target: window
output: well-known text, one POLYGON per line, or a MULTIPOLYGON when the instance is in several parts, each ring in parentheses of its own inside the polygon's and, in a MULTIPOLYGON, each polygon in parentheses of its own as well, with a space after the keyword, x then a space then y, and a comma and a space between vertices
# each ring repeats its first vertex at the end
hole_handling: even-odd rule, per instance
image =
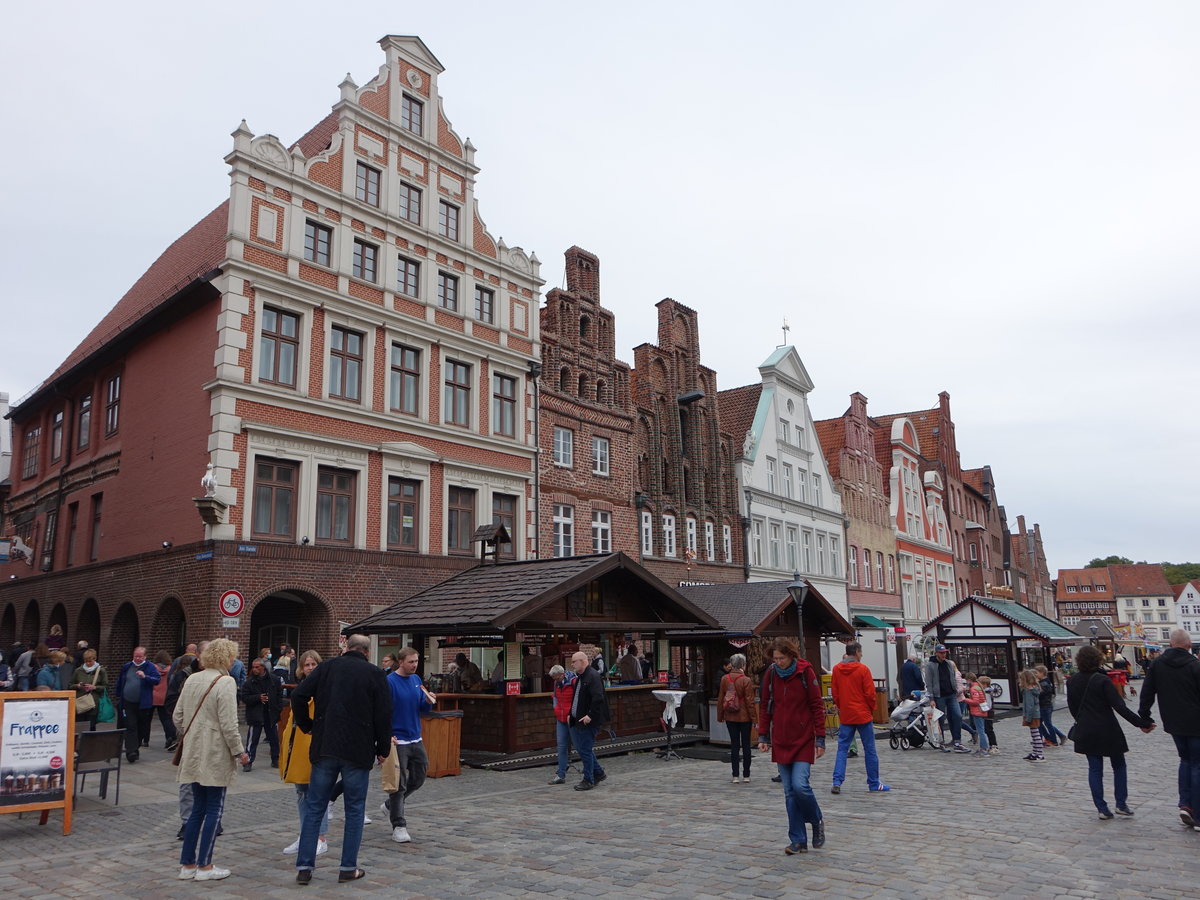
POLYGON ((451 360, 446 360, 443 405, 444 403, 444 422, 465 427, 470 424, 471 366, 451 360))
POLYGON ((75 559, 75 554, 78 523, 79 504, 76 502, 68 505, 68 523, 67 542, 65 562, 66 566, 73 566, 75 559))
MULTIPOLYGON (((1133 597, 1129 597, 1125 599, 1125 603, 1126 607, 1132 607, 1135 605, 1135 601, 1133 597)), ((1068 586, 1068 592, 1071 592, 1071 590, 1068 586)))
POLYGON ((1165 606, 1166 602, 1165 598, 1158 598, 1157 601, 1157 605, 1161 607, 1165 606))
POLYGON ((763 557, 763 524, 761 520, 756 520, 752 523, 751 532, 750 557, 750 562, 752 566, 761 566, 763 557))
POLYGON ((768 457, 766 460, 767 468, 767 490, 769 494, 777 494, 777 467, 776 460, 768 457))
POLYGON ((419 188, 401 181, 399 193, 399 215, 400 219, 419 225, 421 221, 421 204, 422 192, 419 188))
POLYGON ((458 277, 444 272, 439 272, 437 284, 437 298, 439 306, 454 312, 458 312, 458 277))
POLYGON ((871 551, 867 548, 863 548, 863 561, 862 584, 865 589, 872 589, 871 568, 871 551))
POLYGON ((402 294, 415 298, 420 296, 419 286, 420 268, 420 263, 400 256, 397 263, 397 290, 402 294))
POLYGON ((350 544, 353 539, 355 472, 322 467, 318 471, 316 506, 316 542, 321 543, 350 544))
POLYGON ((391 360, 389 390, 389 406, 392 411, 413 415, 420 415, 420 351, 400 344, 393 344, 391 348, 391 360))
POLYGON ((727 562, 732 562, 732 530, 730 525, 723 525, 723 548, 724 560, 727 562))
POLYGON ((379 206, 380 171, 358 161, 356 168, 356 199, 373 206, 379 206))
POLYGON ((802 533, 802 570, 807 573, 813 571, 812 543, 813 533, 809 530, 805 529, 802 533))
MULTIPOLYGON (((1091 592, 1091 585, 1081 585, 1081 590, 1083 593, 1087 593, 1091 592)), ((986 556, 986 551, 987 549, 985 545, 984 550, 986 556)))
POLYGON ((610 473, 610 443, 608 439, 599 437, 592 437, 593 474, 608 476, 610 473))
POLYGON ((829 535, 830 557, 830 574, 835 577, 840 577, 841 573, 841 557, 840 540, 839 536, 829 535))
POLYGON ((556 426, 554 429, 552 453, 554 466, 573 467, 573 431, 567 428, 556 426))
POLYGON ((119 425, 119 413, 121 386, 121 374, 111 376, 106 385, 105 430, 106 436, 111 436, 117 432, 119 425))
POLYGON ((795 430, 795 446, 802 449, 806 449, 806 437, 805 428, 800 425, 796 425, 795 430))
POLYGON ((780 567, 781 557, 781 529, 780 525, 771 523, 769 533, 769 551, 770 567, 777 569, 780 567))
POLYGON ((888 588, 889 592, 895 592, 896 588, 895 559, 894 555, 889 554, 887 558, 888 588))
POLYGON ((298 469, 298 464, 268 459, 258 459, 255 466, 254 501, 252 532, 255 536, 267 538, 290 538, 294 536, 295 497, 298 469))
POLYGON ((360 401, 361 387, 362 357, 363 335, 336 325, 331 328, 329 375, 329 397, 356 402, 360 401))
POLYGON ((593 553, 611 553, 611 513, 607 511, 595 510, 592 514, 592 535, 593 553))
POLYGON ((849 559, 849 579, 851 587, 857 587, 859 582, 858 569, 858 548, 852 545, 848 547, 849 559))
POLYGON ((65 410, 59 410, 53 414, 51 428, 51 441, 50 445, 51 455, 51 461, 56 461, 61 458, 63 447, 63 430, 65 414, 65 410))
POLYGON ((304 259, 326 266, 330 265, 332 229, 307 219, 305 229, 304 259))
POLYGON ((824 575, 827 570, 827 539, 825 534, 818 532, 816 535, 816 545, 817 551, 816 556, 817 570, 818 574, 824 575))
POLYGON ((423 125, 423 102, 407 94, 402 94, 402 100, 401 119, 400 123, 402 128, 418 135, 422 135, 423 125))
POLYGON ((295 387, 299 337, 299 316, 270 307, 263 306, 259 356, 259 380, 290 387, 295 387))
POLYGON ((641 551, 643 555, 648 556, 653 554, 652 514, 647 511, 643 511, 640 515, 640 529, 641 551))
POLYGON ((553 529, 552 556, 556 558, 565 558, 573 555, 573 535, 574 507, 556 503, 553 508, 553 529))
POLYGON ((705 522, 705 547, 706 559, 711 562, 716 561, 715 540, 715 535, 714 524, 711 522, 705 522))
POLYGON ((977 545, 973 542, 969 544, 969 558, 972 563, 977 562, 977 545))
POLYGON ((1096 592, 1106 592, 1106 586, 1102 584, 1095 585, 1096 592))
POLYGON ((447 552, 456 555, 472 555, 471 537, 474 530, 475 514, 475 490, 457 487, 450 487, 448 491, 447 518, 447 552))
POLYGON ((83 449, 89 446, 90 440, 92 396, 89 394, 79 399, 77 412, 76 437, 76 444, 78 449, 83 449))
POLYGON ((91 531, 89 545, 89 560, 94 561, 98 560, 99 547, 102 534, 101 528, 102 516, 103 494, 92 495, 91 531))
POLYGON ((419 551, 420 527, 420 482, 413 480, 396 477, 389 477, 388 482, 387 515, 387 543, 389 549, 411 551, 419 551))
POLYGON ((677 550, 675 526, 675 517, 672 515, 663 515, 662 522, 664 546, 664 555, 672 557, 677 556, 677 550))
POLYGON ((819 474, 814 473, 812 477, 813 498, 812 503, 818 506, 822 505, 822 480, 819 474))
POLYGON ((1144 607, 1150 607, 1150 602, 1149 598, 1141 598, 1141 605, 1144 607))
POLYGON ((377 259, 378 249, 375 245, 356 239, 353 247, 352 276, 368 282, 375 283, 377 276, 377 259))
POLYGON ((458 241, 459 229, 459 209, 446 201, 440 201, 439 208, 438 230, 440 234, 454 241, 458 241))
POLYGON ((686 547, 695 555, 697 551, 697 541, 698 535, 697 522, 695 518, 690 516, 686 518, 686 547))
POLYGON ((493 524, 503 525, 511 540, 509 543, 498 545, 497 549, 499 558, 516 559, 516 544, 518 537, 516 526, 517 496, 497 493, 492 496, 492 520, 493 524))
POLYGON ((493 378, 493 429, 496 434, 511 437, 515 436, 516 396, 516 379, 507 375, 495 374, 493 378))
POLYGON ((1076 593, 1078 589, 1074 586, 1068 585, 1066 589, 1068 594, 1069 593, 1076 593))
POLYGON ((1165 612, 1158 612, 1158 622, 1169 622, 1169 613, 1165 612))
POLYGON ((797 499, 803 502, 808 502, 808 472, 801 468, 798 472, 798 488, 797 499))
POLYGON ((785 498, 792 498, 794 489, 793 484, 794 480, 793 475, 793 466, 784 462, 782 466, 783 494, 785 498))
POLYGON ((799 555, 798 538, 798 529, 794 526, 788 526, 786 532, 786 542, 787 564, 789 570, 793 572, 798 570, 799 555))
POLYGON ((27 479, 37 477, 39 469, 41 428, 38 426, 25 430, 22 471, 22 478, 27 479))
POLYGON ((876 569, 876 585, 879 590, 884 590, 884 570, 883 555, 881 551, 875 551, 876 569))
POLYGON ((781 418, 777 423, 777 440, 784 445, 790 443, 791 437, 790 433, 791 427, 789 420, 781 418))
POLYGON ((481 322, 490 323, 494 323, 494 291, 476 285, 474 290, 475 312, 475 318, 481 322))

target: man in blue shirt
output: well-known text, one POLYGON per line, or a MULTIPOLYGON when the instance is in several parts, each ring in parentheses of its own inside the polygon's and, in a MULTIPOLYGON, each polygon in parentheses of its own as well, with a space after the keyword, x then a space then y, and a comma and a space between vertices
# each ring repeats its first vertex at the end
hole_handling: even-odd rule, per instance
POLYGON ((397 786, 382 806, 391 823, 393 841, 400 843, 411 841, 404 812, 405 799, 422 786, 428 770, 428 759, 422 741, 421 713, 430 711, 437 698, 425 688, 417 671, 420 657, 417 649, 407 645, 397 653, 398 667, 386 677, 392 700, 392 755, 383 766, 396 766, 397 786))

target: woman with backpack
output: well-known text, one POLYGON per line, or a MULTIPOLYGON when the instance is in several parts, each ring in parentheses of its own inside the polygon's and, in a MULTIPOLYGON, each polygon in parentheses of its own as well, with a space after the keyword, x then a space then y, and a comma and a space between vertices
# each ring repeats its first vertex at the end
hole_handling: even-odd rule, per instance
POLYGON ((741 783, 750 783, 751 751, 751 728, 758 725, 758 710, 754 700, 754 684, 745 672, 747 662, 744 654, 734 654, 730 659, 731 670, 722 676, 718 691, 717 720, 726 724, 729 733, 731 746, 732 783, 739 784, 739 761, 741 764, 741 783))

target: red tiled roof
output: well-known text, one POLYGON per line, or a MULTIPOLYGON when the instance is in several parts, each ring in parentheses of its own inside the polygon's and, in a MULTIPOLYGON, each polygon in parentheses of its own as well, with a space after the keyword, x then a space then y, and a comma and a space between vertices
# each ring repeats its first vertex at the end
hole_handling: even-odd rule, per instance
POLYGON ((114 339, 121 333, 152 312, 182 288, 199 276, 219 266, 225 259, 229 201, 226 200, 167 248, 42 385, 53 381, 114 339))
POLYGON ((845 423, 843 418, 814 421, 814 427, 830 473, 830 477, 836 480, 840 478, 840 463, 842 451, 845 447, 845 423))
POLYGON ((1112 565, 1108 567, 1115 596, 1153 596, 1169 594, 1171 589, 1160 564, 1139 563, 1130 565, 1112 565))
POLYGON ((762 389, 762 384, 753 384, 718 392, 719 428, 729 434, 736 446, 740 447, 753 423, 762 389))
MULTIPOLYGON (((1068 599, 1080 599, 1083 592, 1077 589, 1085 585, 1093 589, 1087 593, 1097 600, 1111 600, 1114 595, 1109 568, 1097 568, 1063 569, 1058 570, 1056 601, 1062 601, 1068 599), (1095 588, 1099 585, 1105 586, 1105 590, 1098 592, 1095 588), (1076 592, 1068 592, 1067 587, 1076 587, 1076 592)), ((1014 541, 1018 540, 1019 535, 1012 535, 1014 541)))
POLYGON ((983 478, 984 470, 982 467, 974 469, 966 469, 962 470, 962 478, 964 485, 970 487, 977 493, 981 495, 986 495, 983 478))
POLYGON ((298 146, 306 158, 310 158, 328 148, 338 127, 338 116, 336 112, 331 112, 308 132, 296 141, 292 146, 298 146))

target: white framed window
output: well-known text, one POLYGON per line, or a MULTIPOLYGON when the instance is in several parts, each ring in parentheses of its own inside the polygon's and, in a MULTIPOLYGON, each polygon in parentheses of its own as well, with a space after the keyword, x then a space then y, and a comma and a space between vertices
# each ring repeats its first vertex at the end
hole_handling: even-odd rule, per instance
POLYGON ((707 521, 705 523, 705 547, 706 559, 711 562, 716 560, 715 535, 714 523, 707 521))
POLYGON ((698 535, 697 522, 694 517, 688 516, 686 519, 686 546, 694 555, 697 551, 697 543, 698 535))
POLYGON ((808 573, 813 571, 812 544, 813 533, 806 528, 802 533, 802 556, 803 572, 808 573))
POLYGON ((812 478, 813 496, 812 503, 817 506, 822 505, 822 477, 818 474, 814 473, 812 478))
POLYGON ((763 553, 763 522, 760 520, 755 520, 752 525, 752 546, 751 561, 752 565, 758 567, 762 565, 763 553))
POLYGON ((777 465, 776 460, 768 457, 766 461, 767 469, 767 489, 770 494, 777 494, 777 465))
POLYGON ((887 558, 888 576, 888 590, 895 593, 896 587, 895 557, 890 553, 887 558))
POLYGON ((732 531, 731 526, 727 525, 722 525, 723 550, 723 554, 725 562, 732 562, 733 557, 732 550, 732 531))
POLYGON ((594 510, 592 514, 592 541, 594 553, 611 553, 611 513, 607 511, 594 510))
POLYGON ((553 465, 569 468, 573 466, 573 430, 557 425, 554 429, 553 442, 553 465))
POLYGON ((653 541, 652 522, 653 518, 651 513, 647 511, 643 511, 640 515, 640 530, 641 550, 642 554, 648 556, 653 555, 653 541))
POLYGON ((782 478, 783 496, 789 499, 793 497, 794 485, 794 471, 792 465, 785 463, 782 466, 782 478))
POLYGON ((553 534, 552 553, 555 558, 561 558, 573 556, 573 541, 574 507, 567 505, 555 504, 553 510, 553 534))
POLYGON ((801 449, 806 449, 806 435, 805 428, 800 425, 796 425, 795 430, 796 439, 795 440, 795 445, 801 449))
POLYGON ((676 527, 676 523, 674 515, 667 514, 662 516, 662 523, 664 547, 664 555, 674 558, 677 554, 676 527))
POLYGON ((769 541, 770 563, 771 567, 779 569, 781 560, 781 528, 779 524, 771 523, 769 533, 769 541))
POLYGON ((862 586, 866 589, 872 589, 871 568, 871 551, 867 548, 863 548, 862 553, 863 562, 862 573, 862 586))
POLYGON ((852 545, 848 547, 849 555, 849 579, 851 587, 857 587, 859 582, 858 571, 858 548, 852 545))
POLYGON ((593 474, 608 476, 610 473, 610 443, 607 438, 593 437, 592 440, 593 474))
POLYGON ((780 418, 777 424, 777 440, 783 444, 789 444, 791 439, 791 430, 789 420, 780 418))
POLYGON ((786 532, 786 543, 787 565, 788 569, 793 572, 797 571, 799 559, 798 530, 796 526, 788 526, 786 532))
POLYGON ((841 573, 841 550, 840 537, 833 535, 829 535, 830 559, 830 574, 835 577, 840 577, 841 573))
POLYGON ((827 570, 827 539, 824 533, 818 532, 816 535, 816 545, 817 551, 816 558, 818 574, 825 575, 827 570))
POLYGON ((797 499, 802 502, 808 502, 808 475, 807 471, 803 469, 798 469, 798 488, 797 499))

